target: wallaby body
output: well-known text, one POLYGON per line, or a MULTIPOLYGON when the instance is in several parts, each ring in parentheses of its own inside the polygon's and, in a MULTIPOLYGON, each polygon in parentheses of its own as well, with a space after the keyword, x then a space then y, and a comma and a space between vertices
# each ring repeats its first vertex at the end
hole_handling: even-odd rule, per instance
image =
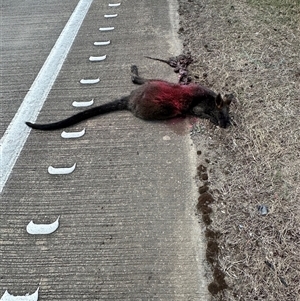
POLYGON ((64 128, 73 125, 89 118, 115 111, 122 110, 129 110, 137 117, 147 120, 160 120, 169 119, 177 116, 194 115, 203 118, 208 118, 215 124, 225 128, 230 124, 229 113, 229 108, 230 100, 223 101, 220 95, 204 87, 197 84, 182 85, 176 84, 161 80, 148 80, 141 78, 138 74, 138 70, 136 66, 131 67, 133 83, 141 85, 140 87, 130 93, 130 95, 111 102, 81 112, 61 121, 48 124, 35 124, 28 122, 25 123, 32 128, 42 130, 55 130, 64 128))

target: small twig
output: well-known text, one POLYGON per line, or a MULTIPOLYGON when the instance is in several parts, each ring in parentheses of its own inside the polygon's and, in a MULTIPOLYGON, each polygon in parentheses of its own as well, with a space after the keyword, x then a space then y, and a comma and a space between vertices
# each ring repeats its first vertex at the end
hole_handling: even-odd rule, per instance
MULTIPOLYGON (((266 265, 274 271, 275 271, 275 269, 274 265, 270 262, 266 260, 264 261, 266 265)), ((282 284, 287 287, 288 285, 284 278, 280 276, 278 276, 279 279, 282 284)))
POLYGON ((274 271, 275 271, 274 265, 270 262, 266 260, 265 259, 265 264, 274 271))

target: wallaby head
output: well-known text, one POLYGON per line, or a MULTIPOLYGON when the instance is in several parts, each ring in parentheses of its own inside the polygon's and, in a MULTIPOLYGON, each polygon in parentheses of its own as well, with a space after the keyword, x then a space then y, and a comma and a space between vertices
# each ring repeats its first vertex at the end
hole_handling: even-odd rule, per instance
POLYGON ((196 94, 197 96, 192 105, 192 114, 199 117, 209 119, 213 123, 223 128, 225 128, 230 125, 229 106, 230 108, 231 99, 226 96, 223 99, 220 94, 217 94, 212 91, 205 88, 199 85, 198 90, 196 94))
POLYGON ((231 99, 225 95, 223 100, 220 94, 218 94, 215 99, 216 111, 211 113, 214 115, 215 115, 216 118, 220 127, 225 128, 230 125, 229 106, 230 108, 231 99))

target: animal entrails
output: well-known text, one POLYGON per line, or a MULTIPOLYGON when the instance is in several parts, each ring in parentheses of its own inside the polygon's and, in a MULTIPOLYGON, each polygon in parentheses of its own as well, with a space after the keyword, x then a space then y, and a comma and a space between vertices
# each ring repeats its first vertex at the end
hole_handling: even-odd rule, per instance
POLYGON ((85 110, 61 121, 47 124, 36 124, 25 122, 29 127, 41 130, 56 130, 71 126, 89 118, 119 110, 129 110, 137 117, 146 120, 163 120, 173 118, 179 116, 192 115, 208 119, 213 123, 225 129, 230 124, 229 111, 230 99, 223 100, 220 94, 217 94, 210 90, 198 84, 180 85, 161 80, 145 79, 139 76, 137 66, 133 65, 131 68, 132 76, 131 75, 132 82, 141 86, 130 93, 130 95, 96 107, 85 110))
POLYGON ((188 74, 188 67, 193 61, 192 57, 191 57, 190 53, 186 54, 182 54, 178 56, 174 57, 170 57, 169 59, 165 60, 166 59, 154 58, 149 56, 145 56, 146 58, 162 62, 167 64, 173 68, 175 73, 178 73, 179 75, 178 79, 180 84, 188 84, 191 82, 191 78, 188 74))

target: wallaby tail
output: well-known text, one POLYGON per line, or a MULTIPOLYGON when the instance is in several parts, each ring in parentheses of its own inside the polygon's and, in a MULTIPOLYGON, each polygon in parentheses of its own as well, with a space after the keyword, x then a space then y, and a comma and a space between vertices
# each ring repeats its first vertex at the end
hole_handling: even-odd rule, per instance
POLYGON ((123 97, 123 98, 86 110, 78 113, 66 119, 57 122, 46 124, 37 124, 26 122, 26 123, 30 128, 46 131, 48 131, 60 129, 74 125, 80 122, 96 116, 119 110, 124 110, 128 109, 128 97, 123 97))

